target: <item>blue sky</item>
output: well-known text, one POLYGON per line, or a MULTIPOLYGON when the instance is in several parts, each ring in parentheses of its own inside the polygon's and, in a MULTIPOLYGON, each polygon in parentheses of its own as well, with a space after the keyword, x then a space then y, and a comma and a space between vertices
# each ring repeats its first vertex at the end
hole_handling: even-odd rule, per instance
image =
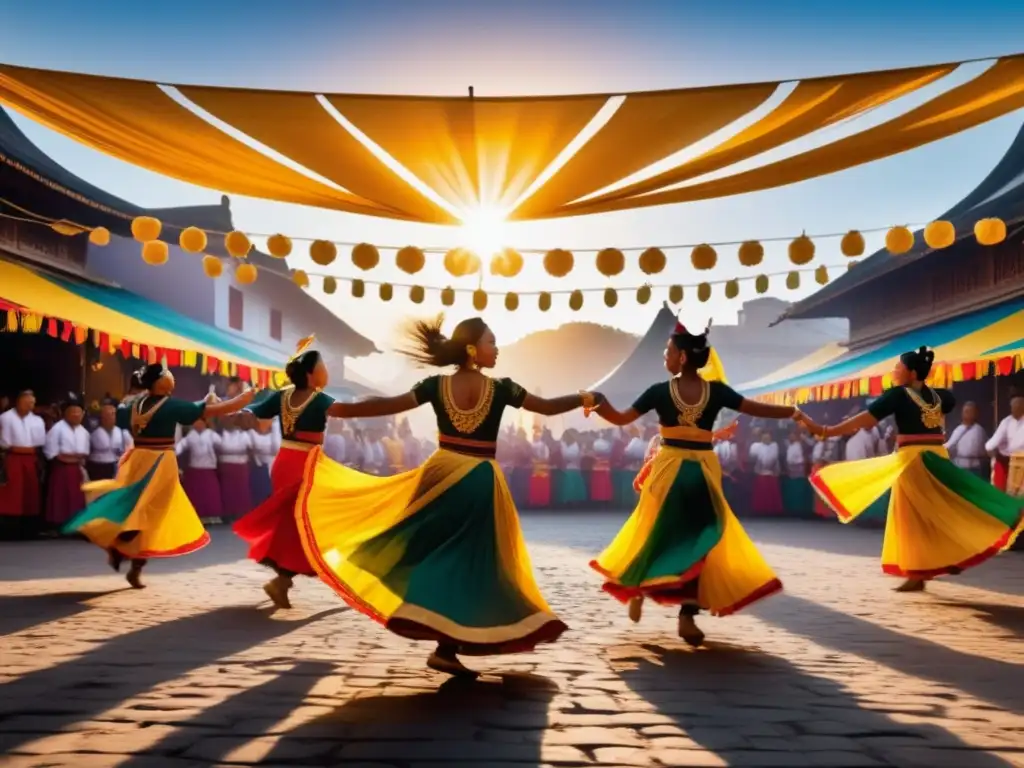
MULTIPOLYGON (((921 64, 1012 53, 1024 48, 1024 2, 833 2, 782 0, 737 2, 587 2, 387 0, 355 3, 344 0, 122 2, 49 0, 31 3, 0 0, 0 60, 8 63, 162 81, 319 91, 460 94, 472 83, 479 95, 621 91, 782 79, 921 64)), ((926 221, 959 200, 993 167, 1018 131, 1022 115, 1016 114, 904 155, 787 188, 731 198, 553 222, 516 224, 503 233, 514 246, 582 248, 730 240, 835 231, 926 221)), ((459 232, 232 197, 236 222, 241 228, 350 240, 444 246, 458 244, 459 232)), ((74 172, 140 205, 164 206, 216 202, 219 193, 156 176, 81 147, 19 118, 33 139, 74 172)), ((630 296, 608 311, 595 296, 580 314, 558 307, 550 312, 490 310, 486 315, 504 340, 572 319, 587 319, 641 332, 656 306, 637 307, 630 296)), ((433 307, 333 297, 330 305, 359 329, 387 346, 395 317, 433 307)), ((492 282, 492 288, 604 286, 590 266, 579 266, 572 277, 556 282, 529 268, 515 285, 492 282)), ((729 323, 739 303, 722 300, 683 311, 729 323)), ((679 253, 665 280, 692 281, 686 252, 679 253)), ((730 277, 739 272, 731 250, 722 252, 715 277, 730 277)), ((824 263, 839 263, 838 241, 821 241, 818 251, 824 263)), ((786 268, 783 246, 768 249, 766 271, 786 268)), ((427 270, 422 280, 429 285, 449 282, 441 270, 427 270)), ((642 276, 634 269, 618 279, 620 285, 639 285, 642 276)), ((452 311, 459 316, 472 312, 467 301, 452 311)), ((346 258, 336 264, 339 274, 351 270, 346 258)), ((398 276, 381 268, 381 280, 398 276)))

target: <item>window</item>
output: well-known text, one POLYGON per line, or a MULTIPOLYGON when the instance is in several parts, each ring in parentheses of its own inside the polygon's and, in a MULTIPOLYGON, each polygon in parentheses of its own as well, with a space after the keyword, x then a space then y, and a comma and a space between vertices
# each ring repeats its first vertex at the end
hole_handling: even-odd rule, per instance
POLYGON ((281 341, 283 337, 283 322, 282 311, 275 309, 271 309, 270 314, 270 334, 271 338, 277 341, 281 341))
POLYGON ((239 290, 233 287, 229 287, 229 327, 234 330, 243 331, 243 293, 239 290))

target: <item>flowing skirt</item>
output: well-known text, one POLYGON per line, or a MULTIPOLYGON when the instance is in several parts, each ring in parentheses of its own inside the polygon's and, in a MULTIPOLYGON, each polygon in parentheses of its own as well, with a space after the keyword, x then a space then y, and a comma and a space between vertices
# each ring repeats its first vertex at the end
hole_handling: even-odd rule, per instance
POLYGON ((679 604, 694 599, 699 606, 717 616, 728 615, 782 589, 782 585, 746 533, 724 498, 719 461, 712 450, 699 451, 662 446, 649 466, 636 509, 604 552, 589 565, 605 577, 604 590, 623 603, 636 596, 646 596, 661 604, 679 604))
POLYGON ((184 490, 197 513, 202 520, 217 520, 223 517, 223 506, 220 481, 216 470, 190 467, 185 469, 182 482, 184 490))
POLYGON ((582 474, 579 469, 566 469, 558 471, 559 481, 557 487, 558 494, 556 501, 561 506, 570 506, 582 504, 588 500, 588 491, 582 474))
POLYGON ((173 450, 156 451, 135 447, 123 456, 115 479, 87 483, 81 487, 90 503, 64 526, 64 533, 80 533, 103 549, 115 549, 127 558, 142 559, 180 556, 197 550, 209 543, 210 538, 179 481, 177 460, 173 450))
POLYGON ((1011 546, 1022 527, 1024 501, 1009 496, 952 463, 945 449, 938 445, 913 445, 902 447, 888 456, 829 465, 811 476, 814 488, 845 524, 856 519, 887 491, 891 491, 882 550, 882 570, 888 574, 907 578, 928 579, 947 574, 954 574, 979 564, 1011 546))
POLYGON ((250 486, 251 502, 254 506, 258 506, 268 499, 272 492, 272 486, 269 467, 264 465, 254 463, 250 465, 250 486))
MULTIPOLYGON (((814 504, 813 508, 816 516, 831 519, 835 516, 831 509, 818 494, 814 494, 814 504)), ((828 465, 819 463, 812 466, 811 479, 828 465)), ((812 494, 813 492, 813 480, 811 480, 812 494)))
POLYGON ((751 497, 751 510, 753 514, 763 516, 777 516, 782 514, 784 510, 783 501, 780 488, 780 477, 769 475, 754 475, 751 497))
POLYGON ((51 525, 59 527, 85 508, 86 500, 82 488, 84 477, 82 465, 53 461, 48 476, 45 521, 51 525))
POLYGON ((462 655, 487 655, 531 651, 537 644, 555 641, 567 628, 552 612, 538 590, 510 493, 496 462, 439 449, 418 469, 388 478, 376 478, 339 465, 317 449, 309 457, 297 511, 303 545, 320 578, 353 607, 402 637, 454 644, 462 655))
POLYGON ((239 519, 251 510, 253 505, 250 489, 250 468, 248 463, 240 464, 220 462, 217 471, 221 498, 222 516, 229 521, 239 519))
POLYGON ((39 515, 41 510, 41 491, 39 479, 39 467, 37 454, 7 453, 4 458, 5 477, 6 482, 0 486, 0 515, 20 517, 34 517, 39 515))
POLYGON ((268 499, 233 523, 233 531, 249 545, 248 557, 261 564, 298 574, 313 576, 315 572, 304 552, 296 522, 296 510, 306 462, 310 452, 285 446, 279 451, 271 470, 272 493, 268 499))

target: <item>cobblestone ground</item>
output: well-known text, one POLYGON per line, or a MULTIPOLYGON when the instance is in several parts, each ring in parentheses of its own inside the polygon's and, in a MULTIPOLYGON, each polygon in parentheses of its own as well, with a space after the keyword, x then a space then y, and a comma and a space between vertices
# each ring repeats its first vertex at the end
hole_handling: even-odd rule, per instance
POLYGON ((187 768, 210 765, 369 766, 902 766, 984 768, 1024 765, 1024 555, 1013 552, 922 594, 894 595, 877 565, 880 534, 825 522, 761 522, 747 526, 786 584, 785 592, 736 617, 703 620, 709 647, 693 652, 676 639, 673 613, 651 606, 639 627, 630 624, 621 606, 601 594, 586 562, 614 533, 622 514, 525 514, 524 522, 542 589, 572 629, 561 642, 530 655, 475 660, 487 673, 476 683, 451 682, 421 666, 429 648, 396 638, 344 607, 318 581, 302 581, 294 593, 295 610, 272 612, 259 589, 267 574, 248 562, 227 528, 214 529, 212 546, 190 558, 151 564, 148 590, 133 592, 106 570, 101 553, 85 543, 64 541, 0 545, 0 766, 187 768))

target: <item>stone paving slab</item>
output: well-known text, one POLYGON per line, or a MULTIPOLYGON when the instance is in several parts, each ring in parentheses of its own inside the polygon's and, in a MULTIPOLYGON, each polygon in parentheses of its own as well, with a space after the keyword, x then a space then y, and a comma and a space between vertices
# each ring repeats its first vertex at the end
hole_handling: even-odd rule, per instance
POLYGON ((532 654, 471 660, 486 673, 476 683, 448 680, 422 667, 429 648, 392 636, 340 604, 328 589, 312 579, 299 582, 292 611, 272 611, 259 590, 267 572, 243 560, 243 549, 226 528, 215 528, 213 544, 197 556, 152 563, 148 590, 126 591, 95 549, 77 541, 0 545, 0 767, 173 768, 218 765, 389 767, 468 766, 878 766, 1000 768, 1024 764, 1024 555, 1012 552, 958 578, 937 583, 925 594, 896 595, 878 569, 879 533, 820 522, 762 521, 747 527, 785 583, 786 592, 732 618, 703 620, 708 646, 695 652, 676 639, 673 613, 651 605, 639 626, 630 624, 622 607, 603 594, 585 563, 613 534, 623 514, 524 514, 524 523, 542 591, 571 628, 561 642, 532 654))

